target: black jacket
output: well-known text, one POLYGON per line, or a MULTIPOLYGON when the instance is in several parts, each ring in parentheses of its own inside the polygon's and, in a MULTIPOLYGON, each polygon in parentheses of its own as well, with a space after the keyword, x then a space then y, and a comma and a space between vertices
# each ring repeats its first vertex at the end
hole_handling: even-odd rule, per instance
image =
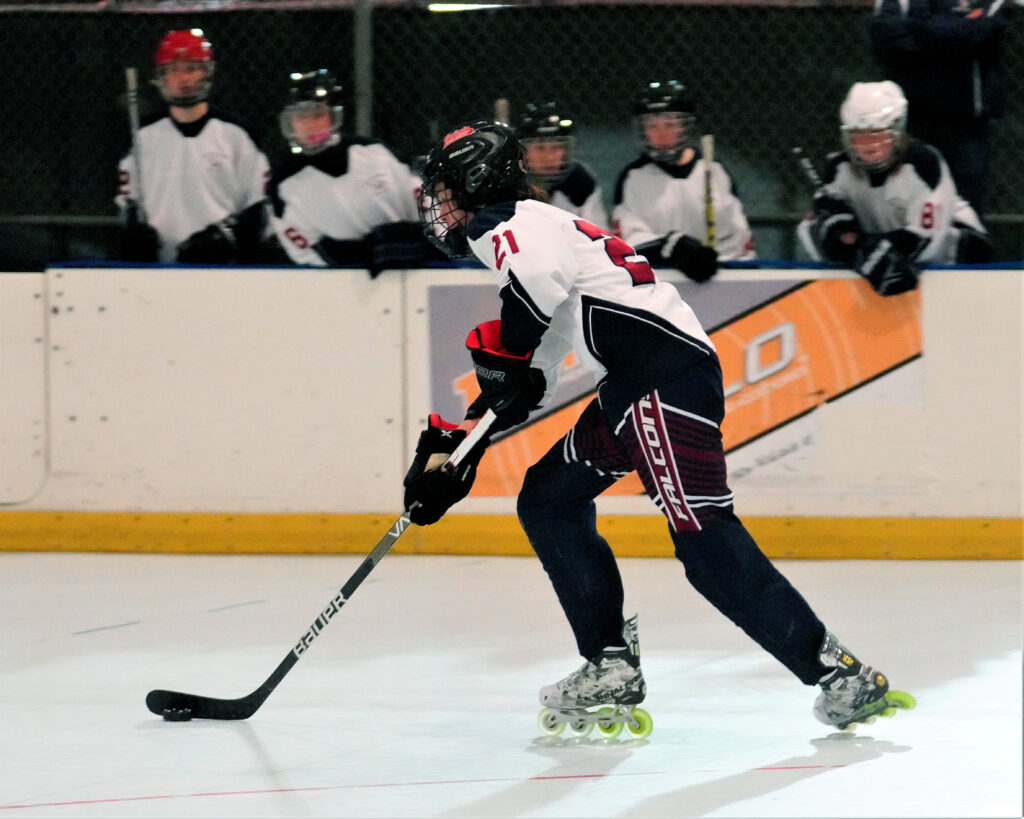
POLYGON ((1002 116, 1006 102, 1006 77, 1001 65, 1004 33, 1006 27, 1005 0, 876 0, 875 12, 870 25, 870 35, 875 56, 888 78, 902 86, 909 103, 911 117, 948 117, 955 120, 1002 116))

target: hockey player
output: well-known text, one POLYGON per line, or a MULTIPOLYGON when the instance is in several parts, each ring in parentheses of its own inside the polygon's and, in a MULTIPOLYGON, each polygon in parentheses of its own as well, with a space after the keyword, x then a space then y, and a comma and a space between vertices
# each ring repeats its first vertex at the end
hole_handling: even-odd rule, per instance
POLYGON ((880 295, 895 295, 915 288, 922 264, 984 263, 993 259, 986 231, 970 204, 959 196, 946 162, 936 148, 910 138, 906 130, 907 102, 899 86, 891 81, 854 83, 840 109, 841 134, 845 151, 830 154, 822 179, 824 185, 815 195, 812 212, 797 226, 802 245, 813 258, 847 266, 866 278, 880 295))
POLYGON ((466 471, 451 475, 437 468, 489 407, 499 419, 489 433, 521 424, 553 394, 561 362, 571 350, 591 373, 598 393, 564 437, 527 471, 518 500, 518 516, 555 589, 585 662, 577 672, 540 690, 540 700, 555 720, 591 719, 580 712, 590 706, 622 706, 616 718, 634 724, 631 708, 644 699, 646 688, 638 657, 635 619, 624 622, 622 581, 612 550, 596 529, 595 497, 635 468, 649 497, 665 516, 676 553, 695 589, 806 684, 822 686, 813 713, 825 724, 843 726, 914 704, 909 695, 890 691, 886 676, 855 659, 822 624, 804 599, 763 554, 733 511, 720 430, 724 412, 722 374, 713 344, 673 285, 659 280, 647 260, 620 238, 552 205, 530 199, 516 134, 502 123, 476 122, 451 131, 426 157, 422 206, 425 233, 451 256, 474 255, 496 274, 501 304, 500 319, 474 327, 467 340, 481 392, 458 426, 432 414, 404 482, 406 506, 414 523, 431 525, 469 491, 483 448, 466 461, 466 471))
POLYGON ((712 197, 715 215, 715 238, 713 247, 706 247, 705 166, 698 144, 694 101, 685 87, 675 81, 650 83, 639 97, 634 110, 635 125, 644 149, 643 155, 631 163, 620 173, 615 190, 612 217, 615 232, 654 263, 677 268, 697 282, 707 281, 716 273, 718 261, 752 260, 756 257, 751 232, 740 201, 736 196, 731 178, 719 162, 712 163, 712 197))
POLYGON ((325 69, 290 74, 287 101, 280 115, 281 130, 291 147, 292 155, 275 172, 269 193, 273 209, 271 222, 282 247, 294 263, 324 267, 355 265, 367 267, 373 277, 387 267, 409 267, 435 254, 423 237, 417 210, 420 179, 384 145, 378 141, 340 134, 343 116, 341 89, 332 73, 325 69))
MULTIPOLYGON (((237 261, 239 220, 244 211, 263 200, 270 166, 246 125, 231 114, 208 103, 215 63, 212 45, 200 29, 170 31, 160 42, 155 53, 156 84, 168 109, 143 121, 139 130, 137 152, 142 180, 134 179, 135 165, 131 152, 119 164, 120 190, 115 200, 122 215, 121 256, 127 260, 217 264, 237 261)), ((258 219, 258 210, 249 214, 258 219)))
POLYGON ((561 116, 554 101, 541 104, 528 104, 517 128, 517 135, 525 151, 525 161, 529 182, 546 193, 551 204, 573 213, 593 224, 605 229, 610 225, 603 201, 603 193, 593 173, 584 165, 575 159, 576 139, 574 121, 561 116))

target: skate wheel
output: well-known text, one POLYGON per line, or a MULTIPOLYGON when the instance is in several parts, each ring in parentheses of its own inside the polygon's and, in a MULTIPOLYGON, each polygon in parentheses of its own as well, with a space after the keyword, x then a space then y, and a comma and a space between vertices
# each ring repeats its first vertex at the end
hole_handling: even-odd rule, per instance
POLYGON ((640 708, 634 708, 631 714, 631 720, 625 724, 632 738, 641 739, 647 738, 653 732, 653 720, 649 713, 640 708))
POLYGON ((590 734, 593 728, 593 722, 589 721, 586 716, 578 716, 571 719, 568 724, 571 732, 578 737, 584 737, 590 734))
POLYGON ((547 735, 553 737, 559 736, 563 731, 565 727, 565 723, 561 721, 555 713, 545 707, 540 713, 538 717, 538 723, 542 731, 547 735))
POLYGON ((624 727, 622 721, 615 721, 616 709, 611 707, 602 707, 598 712, 598 718, 596 724, 597 731, 603 738, 610 739, 614 739, 620 735, 624 727))
POLYGON ((909 710, 913 709, 916 705, 916 699, 907 692, 895 690, 891 690, 887 692, 885 699, 887 703, 898 708, 909 710))

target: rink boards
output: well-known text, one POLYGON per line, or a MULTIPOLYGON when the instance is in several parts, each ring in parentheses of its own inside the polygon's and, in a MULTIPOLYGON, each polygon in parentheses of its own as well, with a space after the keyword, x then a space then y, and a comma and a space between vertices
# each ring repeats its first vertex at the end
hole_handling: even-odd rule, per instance
MULTIPOLYGON (((43 274, 0 274, 0 549, 256 552, 363 552, 373 546, 401 510, 401 478, 428 410, 456 418, 473 394, 472 374, 462 341, 469 326, 497 315, 496 289, 485 271, 474 269, 389 272, 372 281, 363 271, 161 268, 54 268, 43 274)), ((916 292, 885 300, 844 271, 747 269, 726 271, 701 287, 667 273, 707 327, 723 361, 728 413, 723 429, 737 509, 769 554, 782 557, 1021 557, 1021 272, 1016 270, 929 270, 916 292)), ((530 552, 514 518, 514 498, 524 469, 562 435, 592 395, 588 378, 570 358, 550 410, 491 447, 472 495, 436 527, 409 530, 397 550, 440 553, 523 554, 530 552)), ((669 547, 663 525, 631 476, 599 500, 603 529, 620 555, 665 555, 669 547)))

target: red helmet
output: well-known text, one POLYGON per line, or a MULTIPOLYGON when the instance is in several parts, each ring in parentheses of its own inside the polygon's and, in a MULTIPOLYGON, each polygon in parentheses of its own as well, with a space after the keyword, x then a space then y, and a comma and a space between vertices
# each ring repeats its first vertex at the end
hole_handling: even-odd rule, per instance
POLYGON ((200 29, 172 31, 165 35, 158 46, 155 54, 156 72, 157 78, 155 82, 166 102, 173 106, 188 108, 204 102, 209 95, 214 67, 212 46, 200 29), (168 76, 172 63, 180 62, 202 66, 204 78, 187 88, 168 88, 168 76))
POLYGON ((166 34, 159 44, 155 54, 155 62, 158 67, 176 60, 186 60, 194 62, 213 62, 212 46, 201 29, 171 31, 166 34))

